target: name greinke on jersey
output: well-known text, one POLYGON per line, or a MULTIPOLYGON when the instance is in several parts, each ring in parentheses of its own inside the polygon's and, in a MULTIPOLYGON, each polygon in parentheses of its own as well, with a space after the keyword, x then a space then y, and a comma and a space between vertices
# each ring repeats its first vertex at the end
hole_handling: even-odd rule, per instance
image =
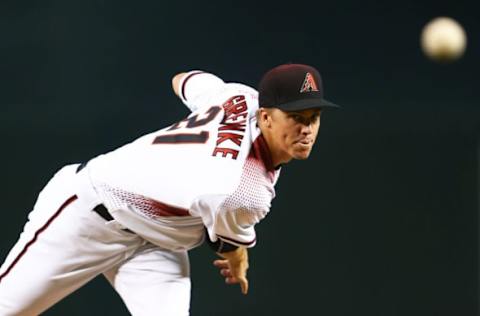
POLYGON ((248 110, 247 103, 243 95, 239 95, 231 98, 223 104, 224 112, 224 117, 218 129, 218 133, 217 137, 216 146, 211 156, 218 156, 219 153, 224 158, 228 157, 236 160, 241 146, 245 131, 246 121, 248 117, 248 110), (224 143, 229 140, 230 142, 224 143))

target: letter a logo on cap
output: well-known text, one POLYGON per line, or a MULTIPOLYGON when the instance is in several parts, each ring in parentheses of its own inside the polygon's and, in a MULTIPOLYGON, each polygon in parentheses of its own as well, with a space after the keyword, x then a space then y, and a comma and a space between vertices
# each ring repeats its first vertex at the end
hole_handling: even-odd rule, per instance
POLYGON ((304 81, 300 90, 300 93, 316 91, 319 91, 317 87, 317 85, 314 79, 314 78, 310 72, 307 72, 305 77, 304 81))

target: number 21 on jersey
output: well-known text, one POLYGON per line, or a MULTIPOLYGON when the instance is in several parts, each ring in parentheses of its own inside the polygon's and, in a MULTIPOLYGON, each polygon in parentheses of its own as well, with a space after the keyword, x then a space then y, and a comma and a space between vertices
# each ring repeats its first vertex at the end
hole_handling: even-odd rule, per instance
POLYGON ((208 109, 203 115, 199 114, 194 115, 186 118, 174 124, 166 130, 166 134, 157 136, 154 140, 152 144, 201 144, 206 143, 209 137, 209 132, 204 130, 195 133, 191 132, 178 132, 179 129, 193 129, 205 125, 214 119, 222 109, 220 106, 213 106, 208 109), (177 131, 174 133, 168 133, 172 131, 177 131))

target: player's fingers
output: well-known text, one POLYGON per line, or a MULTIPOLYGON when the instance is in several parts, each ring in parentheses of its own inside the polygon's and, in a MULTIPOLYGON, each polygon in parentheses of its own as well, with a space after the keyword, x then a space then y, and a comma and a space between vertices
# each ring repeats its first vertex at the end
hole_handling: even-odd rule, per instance
POLYGON ((238 279, 232 276, 228 276, 230 277, 226 277, 225 280, 226 284, 232 285, 230 284, 235 284, 239 283, 238 279))
POLYGON ((241 290, 244 295, 246 295, 248 292, 249 287, 249 283, 247 279, 244 277, 240 278, 230 277, 226 277, 225 280, 226 284, 232 285, 233 284, 240 284, 241 290))
POLYGON ((228 268, 228 260, 222 260, 218 259, 213 262, 214 266, 218 267, 219 268, 228 268))
POLYGON ((239 281, 241 288, 242 294, 246 295, 248 292, 249 285, 248 281, 246 277, 242 277, 237 281, 239 281))
POLYGON ((231 277, 232 275, 230 269, 221 269, 220 274, 225 277, 231 277))

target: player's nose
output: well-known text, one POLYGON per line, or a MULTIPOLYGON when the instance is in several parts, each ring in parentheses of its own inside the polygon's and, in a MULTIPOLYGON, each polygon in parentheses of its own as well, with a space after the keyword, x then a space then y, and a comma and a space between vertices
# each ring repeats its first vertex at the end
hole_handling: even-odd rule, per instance
POLYGON ((313 133, 313 123, 309 122, 306 122, 301 124, 301 134, 304 135, 308 135, 312 133, 313 133))

